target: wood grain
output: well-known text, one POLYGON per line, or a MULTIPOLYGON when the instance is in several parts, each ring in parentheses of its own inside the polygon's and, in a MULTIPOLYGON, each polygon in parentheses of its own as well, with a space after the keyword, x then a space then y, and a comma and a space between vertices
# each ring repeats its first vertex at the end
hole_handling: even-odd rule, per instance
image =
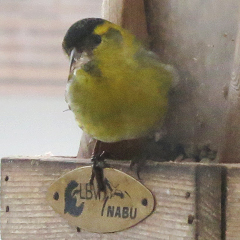
MULTIPOLYGON (((75 168, 88 165, 90 162, 85 160, 80 162, 73 158, 54 158, 6 158, 2 159, 2 179, 1 196, 2 212, 1 219, 2 239, 72 239, 123 239, 165 239, 188 240, 195 239, 196 235, 199 235, 199 239, 206 239, 203 229, 214 239, 218 239, 220 233, 219 218, 220 220, 219 197, 219 173, 218 168, 211 167, 206 171, 206 166, 191 164, 163 163, 149 163, 145 168, 141 175, 143 184, 152 191, 156 199, 156 209, 152 215, 134 227, 121 232, 110 234, 101 234, 89 233, 85 231, 78 233, 76 229, 69 226, 66 221, 53 211, 46 201, 45 197, 48 186, 63 174, 75 168), (201 169, 202 173, 196 176, 197 167, 201 169), (209 178, 205 178, 205 173, 209 178), (210 180, 209 184, 206 183, 210 180)), ((136 178, 136 174, 129 170, 129 163, 122 161, 111 161, 111 166, 127 173, 136 178)))

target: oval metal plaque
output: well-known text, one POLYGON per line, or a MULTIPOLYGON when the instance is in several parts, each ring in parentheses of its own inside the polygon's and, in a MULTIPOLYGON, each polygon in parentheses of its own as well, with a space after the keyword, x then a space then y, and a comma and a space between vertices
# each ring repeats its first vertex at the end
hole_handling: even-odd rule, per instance
POLYGON ((137 224, 151 214, 154 209, 154 198, 151 192, 143 185, 141 183, 130 176, 118 170, 110 168, 104 168, 104 180, 106 184, 107 191, 106 194, 102 193, 101 194, 99 199, 97 192, 96 181, 91 189, 89 182, 92 169, 91 167, 82 167, 67 173, 52 184, 49 188, 47 194, 47 199, 53 209, 63 217, 68 220, 70 224, 88 231, 102 233, 120 231, 137 224))

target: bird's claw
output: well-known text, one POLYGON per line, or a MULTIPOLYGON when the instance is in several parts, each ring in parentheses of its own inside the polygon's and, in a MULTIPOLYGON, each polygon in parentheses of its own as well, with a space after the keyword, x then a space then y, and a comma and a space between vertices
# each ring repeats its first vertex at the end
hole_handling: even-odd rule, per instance
POLYGON ((133 171, 133 168, 136 164, 136 173, 139 180, 141 180, 140 173, 145 165, 146 159, 144 158, 140 159, 142 158, 138 159, 133 159, 130 164, 130 170, 133 171))

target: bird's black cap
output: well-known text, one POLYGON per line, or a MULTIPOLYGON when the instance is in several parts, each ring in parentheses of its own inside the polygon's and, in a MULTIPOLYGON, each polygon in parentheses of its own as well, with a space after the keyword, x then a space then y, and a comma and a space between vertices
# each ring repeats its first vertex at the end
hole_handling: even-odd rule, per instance
POLYGON ((65 36, 63 41, 62 46, 65 52, 69 55, 72 48, 77 47, 80 45, 83 40, 84 39, 88 36, 91 35, 95 28, 97 26, 104 23, 105 20, 104 20, 100 18, 87 18, 76 22, 69 28, 65 36))

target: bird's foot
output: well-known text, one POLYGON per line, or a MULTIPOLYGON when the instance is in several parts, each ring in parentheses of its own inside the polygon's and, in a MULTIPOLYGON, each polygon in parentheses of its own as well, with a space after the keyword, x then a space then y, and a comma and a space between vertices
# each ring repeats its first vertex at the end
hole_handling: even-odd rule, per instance
POLYGON ((136 173, 139 180, 141 180, 140 173, 145 165, 146 161, 146 159, 144 158, 136 158, 132 160, 131 161, 130 166, 130 170, 133 170, 133 168, 136 164, 136 173))
POLYGON ((104 168, 108 167, 104 160, 110 155, 107 152, 103 151, 102 153, 92 157, 91 160, 93 163, 92 168, 92 172, 90 180, 90 184, 92 188, 94 184, 94 180, 96 177, 97 187, 97 194, 99 199, 100 199, 101 192, 103 192, 105 197, 106 195, 106 185, 104 181, 104 168))

